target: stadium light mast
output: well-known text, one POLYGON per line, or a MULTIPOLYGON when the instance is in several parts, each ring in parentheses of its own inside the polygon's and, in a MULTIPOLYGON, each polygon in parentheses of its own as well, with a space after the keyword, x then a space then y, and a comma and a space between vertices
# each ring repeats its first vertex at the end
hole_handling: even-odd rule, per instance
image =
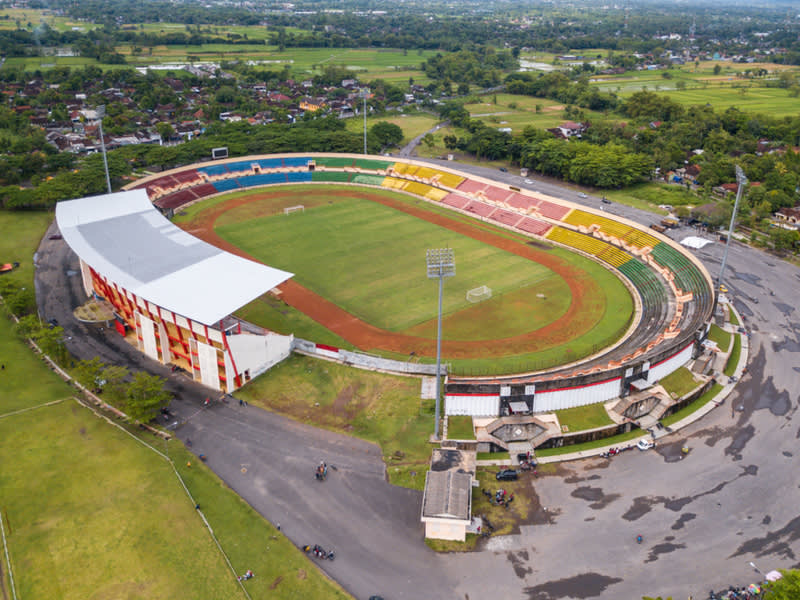
POLYGON ((105 115, 105 105, 101 105, 96 108, 96 115, 99 120, 99 126, 101 146, 104 168, 107 185, 108 193, 112 194, 112 189, 111 185, 107 160, 106 149, 104 142, 104 137, 102 125, 102 120, 105 115))
POLYGON ((452 248, 440 248, 426 250, 427 275, 428 279, 439 279, 438 307, 437 336, 436 366, 435 424, 434 440, 439 440, 440 402, 441 345, 442 329, 442 303, 444 278, 455 276, 455 267, 454 252, 452 248))
POLYGON ((360 95, 363 100, 363 142, 364 154, 367 155, 367 114, 366 101, 368 96, 370 92, 369 88, 361 88, 360 95))
POLYGON ((736 197, 728 232, 726 243, 719 274, 717 281, 717 293, 723 282, 723 276, 726 265, 728 253, 732 235, 734 229, 736 216, 743 191, 748 182, 743 170, 739 165, 735 165, 736 178, 738 184, 736 197))

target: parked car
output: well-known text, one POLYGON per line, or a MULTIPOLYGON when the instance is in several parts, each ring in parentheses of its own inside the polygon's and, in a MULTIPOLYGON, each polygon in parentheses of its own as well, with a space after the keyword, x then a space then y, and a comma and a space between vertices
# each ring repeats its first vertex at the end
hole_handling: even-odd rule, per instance
POLYGON ((728 293, 729 291, 727 287, 725 285, 721 284, 720 283, 719 290, 720 292, 724 293, 728 293))
POLYGON ((501 481, 514 481, 518 479, 518 472, 513 469, 506 469, 499 471, 496 475, 496 480, 501 481))
POLYGON ((608 199, 606 197, 602 197, 601 200, 601 202, 607 204, 611 204, 612 202, 608 199))
POLYGON ((578 192, 578 197, 584 199, 588 198, 587 194, 580 192, 579 194, 578 192))
POLYGON ((654 447, 655 445, 653 441, 646 439, 641 439, 637 444, 637 448, 642 451, 648 450, 654 447))
POLYGON ((506 173, 504 172, 508 172, 508 169, 504 167, 500 167, 499 169, 500 171, 506 173))

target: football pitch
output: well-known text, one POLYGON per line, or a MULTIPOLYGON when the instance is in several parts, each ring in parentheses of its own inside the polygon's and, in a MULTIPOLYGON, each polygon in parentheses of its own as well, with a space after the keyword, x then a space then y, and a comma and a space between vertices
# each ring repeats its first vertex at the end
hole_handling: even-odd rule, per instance
MULTIPOLYGON (((569 290, 563 281, 546 267, 380 204, 360 198, 345 198, 287 215, 281 213, 259 217, 218 227, 217 232, 224 238, 269 265, 295 273, 296 281, 368 323, 393 332, 401 332, 436 318, 437 281, 426 277, 426 248, 453 248, 456 264, 456 276, 447 279, 444 286, 443 315, 452 315, 473 305, 466 300, 466 291, 483 285, 491 287, 493 297, 483 303, 498 304, 506 294, 530 293, 534 298, 538 288, 547 291, 548 303, 532 303, 521 309, 521 320, 514 319, 514 328, 508 335, 520 332, 519 326, 534 330, 561 316, 569 303, 569 290)), ((490 336, 504 337, 503 332, 495 329, 490 336)), ((507 329, 502 321, 496 326, 507 329)))

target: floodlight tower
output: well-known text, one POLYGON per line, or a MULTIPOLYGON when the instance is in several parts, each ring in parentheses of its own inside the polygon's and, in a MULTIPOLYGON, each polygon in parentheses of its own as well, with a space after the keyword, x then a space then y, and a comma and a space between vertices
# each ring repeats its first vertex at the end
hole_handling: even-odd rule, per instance
POLYGON ((729 247, 735 224, 736 215, 744 187, 748 184, 748 180, 742 169, 739 165, 735 165, 736 178, 738 184, 736 197, 728 232, 726 243, 719 274, 717 281, 717 292, 723 281, 723 276, 726 265, 729 247))
POLYGON ((455 275, 455 268, 454 251, 450 248, 440 248, 426 250, 427 275, 428 279, 439 279, 438 309, 437 336, 436 367, 435 425, 434 439, 439 441, 440 399, 441 346, 442 328, 442 310, 443 282, 445 277, 451 277, 455 275))
POLYGON ((105 115, 105 105, 101 105, 96 108, 96 115, 99 121, 99 126, 101 146, 103 160, 108 192, 110 194, 112 193, 106 151, 102 126, 102 120, 105 115))

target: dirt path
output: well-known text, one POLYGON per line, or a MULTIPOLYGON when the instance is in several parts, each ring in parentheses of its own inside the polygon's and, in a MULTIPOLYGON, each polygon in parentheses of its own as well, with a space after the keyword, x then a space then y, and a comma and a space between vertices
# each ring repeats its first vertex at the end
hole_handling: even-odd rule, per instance
MULTIPOLYGON (((482 229, 478 226, 456 220, 389 198, 363 191, 348 190, 339 192, 331 191, 329 195, 335 197, 354 197, 379 203, 538 263, 553 271, 567 283, 572 295, 572 302, 562 317, 537 330, 505 339, 470 341, 442 341, 442 354, 452 359, 463 359, 509 355, 540 351, 564 344, 589 330, 596 323, 596 311, 592 309, 593 298, 599 298, 603 291, 584 271, 551 254, 482 229)), ((365 322, 291 279, 280 286, 282 300, 310 317, 360 349, 389 351, 404 354, 435 356, 436 340, 386 331, 365 322)), ((232 199, 200 212, 192 221, 181 224, 182 228, 205 241, 229 252, 259 262, 255 258, 221 238, 214 230, 215 221, 225 212, 260 199, 278 200, 285 198, 292 203, 296 203, 296 195, 276 190, 232 199)))

